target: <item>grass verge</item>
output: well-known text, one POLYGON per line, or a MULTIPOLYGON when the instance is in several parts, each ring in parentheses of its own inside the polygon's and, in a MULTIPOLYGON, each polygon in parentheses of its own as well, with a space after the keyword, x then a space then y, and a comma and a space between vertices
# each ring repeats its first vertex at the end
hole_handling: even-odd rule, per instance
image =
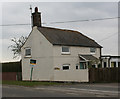
POLYGON ((30 87, 39 86, 44 85, 42 86, 47 86, 60 85, 70 85, 72 83, 62 83, 58 82, 60 83, 56 82, 44 82, 30 81, 2 81, 2 84, 9 85, 13 85, 26 86, 30 87))

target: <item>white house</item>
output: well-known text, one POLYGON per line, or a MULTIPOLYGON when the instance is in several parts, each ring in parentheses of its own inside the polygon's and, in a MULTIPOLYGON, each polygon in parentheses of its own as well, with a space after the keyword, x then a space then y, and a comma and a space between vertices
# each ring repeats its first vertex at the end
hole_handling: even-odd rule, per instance
POLYGON ((102 67, 105 68, 119 67, 120 65, 120 56, 116 56, 104 55, 105 56, 101 56, 102 63, 102 67))
MULTIPOLYGON (((30 80, 31 74, 31 70, 30 59, 36 60, 36 64, 33 68, 32 76, 32 80, 37 81, 70 81, 83 82, 87 82, 89 81, 88 68, 89 62, 100 58, 101 54, 101 46, 93 40, 89 38, 81 33, 77 31, 61 29, 56 28, 46 27, 41 26, 41 16, 39 12, 37 6, 34 13, 32 13, 33 23, 33 27, 31 32, 28 37, 28 38, 25 43, 22 47, 21 49, 22 53, 22 79, 25 80, 30 80)), ((98 63, 95 63, 91 65, 95 65, 98 63)))

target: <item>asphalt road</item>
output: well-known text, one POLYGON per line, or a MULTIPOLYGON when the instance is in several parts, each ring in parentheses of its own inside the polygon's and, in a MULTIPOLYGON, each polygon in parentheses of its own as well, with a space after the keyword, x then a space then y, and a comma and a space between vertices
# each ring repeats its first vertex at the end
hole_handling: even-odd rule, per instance
POLYGON ((30 87, 17 86, 9 85, 3 85, 2 88, 2 97, 118 97, 118 85, 117 83, 107 84, 108 83, 104 84, 86 84, 82 83, 84 84, 67 85, 61 86, 46 86, 30 87))

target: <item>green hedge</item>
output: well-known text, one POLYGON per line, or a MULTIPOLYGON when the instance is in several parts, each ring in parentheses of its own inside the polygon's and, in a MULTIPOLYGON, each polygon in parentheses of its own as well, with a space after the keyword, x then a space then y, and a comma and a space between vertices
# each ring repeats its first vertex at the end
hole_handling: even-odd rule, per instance
POLYGON ((1 64, 0 66, 2 66, 2 73, 3 72, 22 72, 22 70, 21 61, 19 62, 14 62, 2 63, 2 65, 1 64))

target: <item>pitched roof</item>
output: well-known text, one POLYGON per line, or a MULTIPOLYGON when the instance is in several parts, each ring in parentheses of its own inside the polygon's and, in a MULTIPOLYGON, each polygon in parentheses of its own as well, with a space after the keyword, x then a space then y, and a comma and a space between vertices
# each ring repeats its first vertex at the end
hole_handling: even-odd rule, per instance
POLYGON ((38 30, 46 37, 48 41, 54 45, 58 45, 71 46, 76 46, 91 47, 96 47, 101 48, 101 46, 93 40, 89 38, 81 33, 77 31, 69 30, 61 29, 46 27, 38 27, 38 30))

